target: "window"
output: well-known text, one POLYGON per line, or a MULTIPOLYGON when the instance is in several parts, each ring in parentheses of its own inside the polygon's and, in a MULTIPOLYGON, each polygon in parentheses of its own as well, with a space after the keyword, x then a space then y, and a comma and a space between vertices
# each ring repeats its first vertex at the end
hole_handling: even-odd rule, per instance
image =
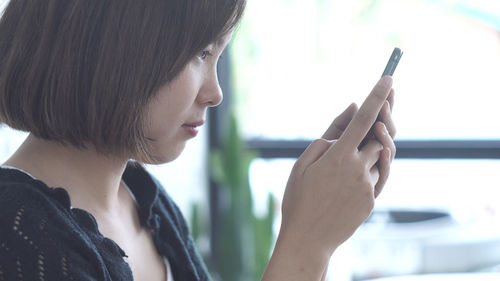
MULTIPOLYGON (((353 101, 360 104, 378 79, 393 48, 398 47, 405 51, 394 77, 396 100, 393 117, 398 127, 397 147, 398 153, 385 191, 379 199, 373 216, 334 257, 338 261, 329 270, 333 280, 360 280, 371 277, 436 272, 460 272, 493 270, 494 266, 500 264, 500 231, 491 227, 485 231, 484 226, 500 219, 499 182, 495 176, 500 170, 500 131, 495 124, 500 118, 500 82, 500 5, 494 1, 433 1, 419 0, 397 1, 278 0, 274 1, 254 0, 249 2, 243 22, 236 33, 230 49, 230 62, 225 74, 230 76, 225 93, 232 103, 239 119, 240 127, 249 147, 258 150, 261 158, 254 161, 250 169, 250 178, 257 211, 265 206, 265 195, 270 191, 281 199, 289 172, 295 160, 312 139, 319 137, 337 115, 353 101), (467 252, 468 260, 451 262, 445 257, 434 260, 423 254, 434 251, 460 254, 467 252), (435 219, 395 223, 387 215, 406 214, 405 219, 426 214, 435 219), (488 260, 480 249, 496 250, 488 260), (438 227, 442 230, 439 242, 435 231, 438 227), (391 235, 395 240, 382 239, 383 235, 391 235), (455 242, 445 247, 447 237, 455 242), (390 248, 398 240, 401 248, 390 248), (365 245, 378 241, 371 249, 365 245), (375 233, 377 237, 369 239, 367 235, 375 233), (432 262, 437 263, 435 267, 425 266, 432 262), (430 229, 428 223, 437 223, 430 229), (391 265, 398 264, 398 271, 391 265)), ((223 118, 215 115, 214 131, 221 128, 223 118)), ((219 108, 218 116, 222 116, 227 109, 219 108)), ((212 138, 212 146, 218 145, 218 139, 212 138)))
POLYGON ((500 120, 500 112, 496 110, 500 101, 500 85, 497 78, 500 73, 500 7, 480 6, 491 1, 396 1, 339 1, 330 0, 314 1, 272 1, 254 0, 249 3, 243 23, 238 31, 232 46, 232 73, 235 105, 246 137, 265 139, 311 139, 320 135, 334 117, 353 101, 361 103, 380 75, 393 47, 399 46, 405 52, 396 72, 394 84, 397 101, 394 116, 399 125, 399 139, 500 139, 500 130, 492 130, 488 120, 500 120))

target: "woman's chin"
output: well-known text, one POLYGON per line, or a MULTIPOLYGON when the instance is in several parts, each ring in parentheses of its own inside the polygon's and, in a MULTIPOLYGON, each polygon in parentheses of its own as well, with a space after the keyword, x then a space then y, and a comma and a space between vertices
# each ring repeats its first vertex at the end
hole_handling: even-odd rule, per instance
POLYGON ((171 146, 170 149, 159 149, 155 148, 153 152, 153 157, 154 158, 149 161, 144 162, 144 163, 156 165, 163 164, 174 161, 176 159, 180 156, 183 151, 185 146, 185 142, 173 148, 171 146))

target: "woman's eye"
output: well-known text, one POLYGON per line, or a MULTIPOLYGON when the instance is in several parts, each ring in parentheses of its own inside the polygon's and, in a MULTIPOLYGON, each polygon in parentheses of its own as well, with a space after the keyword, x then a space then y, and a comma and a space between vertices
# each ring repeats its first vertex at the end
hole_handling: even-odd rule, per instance
POLYGON ((199 57, 201 58, 199 59, 205 60, 208 56, 212 56, 213 55, 210 51, 206 50, 205 50, 201 52, 199 57))

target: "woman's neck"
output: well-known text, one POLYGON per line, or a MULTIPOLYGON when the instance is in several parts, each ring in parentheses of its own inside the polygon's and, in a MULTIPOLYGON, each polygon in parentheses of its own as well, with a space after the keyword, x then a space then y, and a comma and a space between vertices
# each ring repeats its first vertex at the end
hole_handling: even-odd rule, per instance
POLYGON ((121 182, 121 178, 127 163, 127 159, 120 160, 104 156, 93 149, 79 149, 69 146, 65 146, 55 142, 43 140, 30 135, 19 148, 4 164, 10 166, 22 169, 51 187, 62 187, 68 191, 72 202, 72 206, 101 214, 118 214, 121 210, 121 197, 125 195, 121 182))

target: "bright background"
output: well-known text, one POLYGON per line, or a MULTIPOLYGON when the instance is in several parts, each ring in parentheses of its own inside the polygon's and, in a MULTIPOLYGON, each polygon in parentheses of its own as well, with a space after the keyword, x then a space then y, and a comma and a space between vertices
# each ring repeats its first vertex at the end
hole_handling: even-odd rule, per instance
POLYGON ((405 52, 395 74, 394 87, 398 96, 393 118, 398 122, 399 139, 500 138, 500 130, 491 127, 491 121, 500 120, 500 84, 498 80, 500 72, 500 5, 498 1, 355 0, 351 1, 333 0, 250 0, 244 21, 234 40, 233 57, 234 90, 237 95, 237 107, 242 119, 242 129, 247 137, 306 139, 318 137, 334 117, 352 102, 361 103, 381 74, 394 47, 399 47, 405 52))
MULTIPOLYGON (((248 140, 309 140, 319 137, 337 115, 353 101, 360 104, 379 78, 394 47, 399 47, 405 52, 393 77, 396 99, 393 116, 398 128, 398 140, 428 141, 433 140, 500 140, 500 100, 500 1, 456 0, 250 0, 243 23, 235 35, 231 51, 234 100, 243 134, 248 140)), ((333 256, 329 276, 331 280, 354 280, 395 275, 437 272, 478 272, 497 271, 500 263, 500 184, 498 179, 500 160, 422 159, 395 160, 386 189, 378 200, 373 220, 365 225, 333 256), (434 212, 448 214, 446 218, 417 223, 391 223, 387 215, 391 211, 434 212)), ((295 159, 257 159, 250 165, 251 182, 257 213, 264 212, 267 193, 272 192, 278 200, 282 197, 287 178, 295 159)))

